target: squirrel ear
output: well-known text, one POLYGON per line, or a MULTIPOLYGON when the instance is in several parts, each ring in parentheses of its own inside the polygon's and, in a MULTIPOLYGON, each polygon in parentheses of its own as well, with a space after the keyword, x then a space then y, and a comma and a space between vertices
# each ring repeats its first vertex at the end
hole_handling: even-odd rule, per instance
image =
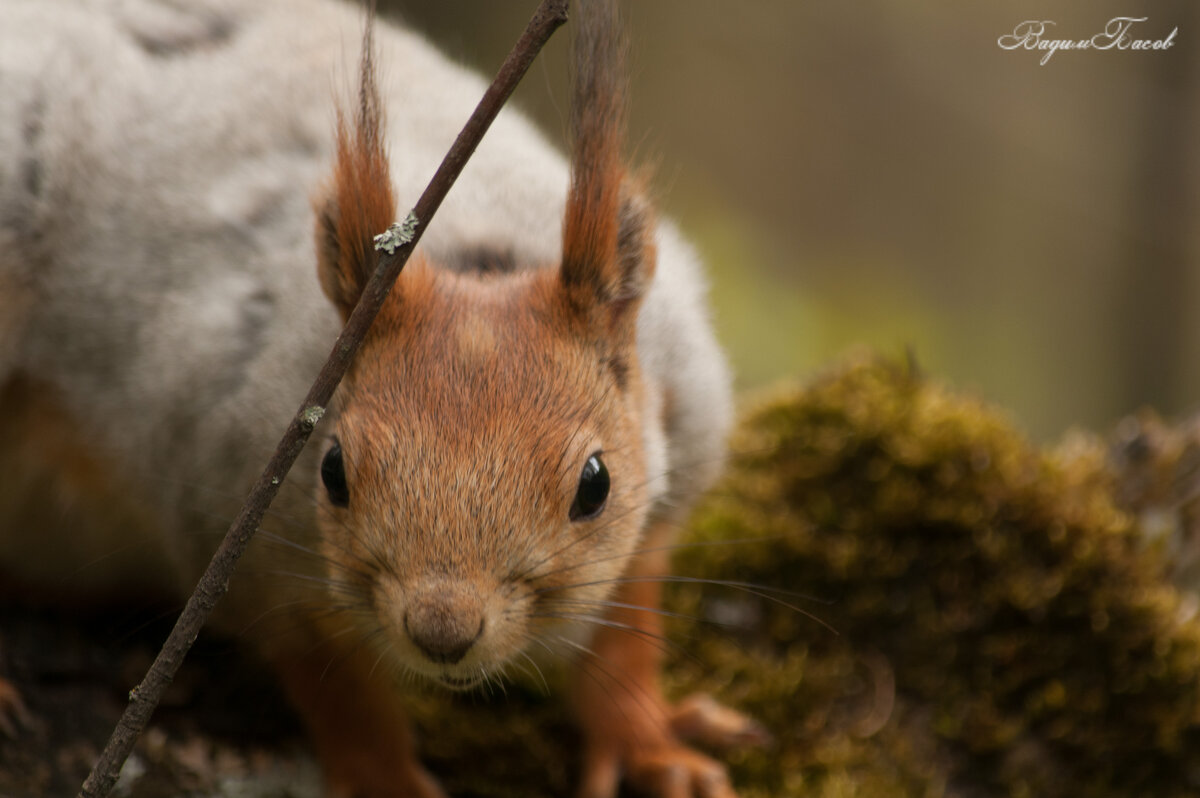
POLYGON ((639 299, 650 286, 656 269, 655 216, 652 207, 642 194, 623 190, 618 219, 617 259, 621 290, 618 298, 628 301, 639 299))
POLYGON ((364 34, 358 103, 352 128, 341 108, 337 116, 334 171, 331 179, 314 204, 316 215, 315 234, 318 274, 323 291, 339 310, 344 320, 348 318, 376 267, 377 257, 374 247, 374 236, 385 231, 396 218, 396 204, 391 183, 383 127, 383 113, 376 83, 373 58, 373 12, 368 17, 364 34))
POLYGON ((627 191, 623 187, 620 202, 611 220, 597 220, 590 229, 609 228, 608 246, 572 247, 570 241, 565 242, 560 278, 571 304, 581 311, 589 314, 594 310, 600 313, 610 329, 633 313, 652 281, 656 266, 655 221, 653 210, 642 195, 627 191))
POLYGON ((615 2, 589 2, 582 4, 580 22, 574 44, 574 71, 571 124, 572 139, 571 178, 564 216, 561 279, 569 302, 585 314, 598 306, 606 310, 610 327, 630 312, 650 284, 655 265, 653 214, 647 201, 628 181, 620 153, 626 115, 625 45, 615 2))
POLYGON ((364 263, 347 249, 353 249, 353 242, 345 242, 345 247, 339 235, 340 217, 340 208, 332 190, 327 190, 314 200, 314 209, 316 213, 315 234, 318 278, 324 294, 338 309, 344 322, 349 316, 358 299, 365 284, 364 263))

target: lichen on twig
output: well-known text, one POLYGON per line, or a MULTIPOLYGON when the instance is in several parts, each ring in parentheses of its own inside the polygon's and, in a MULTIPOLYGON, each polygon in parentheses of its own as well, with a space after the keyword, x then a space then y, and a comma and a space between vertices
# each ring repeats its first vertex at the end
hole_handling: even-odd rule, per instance
POLYGON ((374 237, 374 247, 376 251, 385 251, 389 255, 393 255, 396 249, 405 244, 410 243, 414 239, 419 221, 414 212, 410 211, 403 222, 393 222, 385 232, 374 237))

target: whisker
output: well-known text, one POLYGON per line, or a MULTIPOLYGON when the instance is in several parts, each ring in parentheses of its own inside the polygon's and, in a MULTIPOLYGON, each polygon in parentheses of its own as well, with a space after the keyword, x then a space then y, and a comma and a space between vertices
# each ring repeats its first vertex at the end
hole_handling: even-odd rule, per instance
POLYGON ((379 665, 389 652, 390 646, 379 646, 380 651, 368 673, 366 678, 370 679, 374 674, 379 665))
POLYGON ((734 589, 758 597, 795 612, 816 622, 834 634, 839 634, 836 629, 818 616, 782 599, 768 591, 806 600, 819 601, 814 598, 773 587, 733 580, 714 579, 676 575, 661 575, 644 577, 623 577, 585 582, 562 586, 551 586, 531 591, 536 595, 544 595, 559 591, 608 584, 633 584, 653 582, 710 585, 734 589))
POLYGON ((627 723, 632 726, 633 722, 624 709, 622 705, 604 683, 599 680, 595 673, 605 676, 609 684, 617 685, 636 703, 645 711, 652 715, 660 709, 654 697, 626 672, 626 679, 620 678, 605 666, 606 661, 590 648, 562 636, 557 636, 559 641, 588 658, 589 666, 585 668, 580 662, 580 670, 591 678, 608 696, 624 717, 627 723), (636 685, 637 691, 633 691, 636 685))
MULTIPOLYGON (((598 609, 626 609, 666 617, 690 621, 705 622, 704 620, 685 613, 681 613, 657 607, 642 605, 604 599, 585 599, 568 597, 562 598, 556 597, 552 599, 554 605, 568 605, 586 607, 594 607, 598 609)), ((732 626, 732 624, 714 621, 710 621, 710 623, 722 626, 732 626)))
POLYGON ((636 549, 628 554, 620 554, 591 559, 568 565, 549 571, 527 576, 531 580, 541 579, 601 563, 647 554, 696 548, 717 547, 768 542, 781 539, 780 535, 771 537, 745 538, 709 541, 688 541, 644 548, 636 549))
POLYGON ((604 517, 601 522, 597 524, 586 534, 576 537, 570 537, 566 543, 533 563, 514 576, 515 580, 525 580, 530 578, 530 574, 538 568, 566 551, 610 530, 613 526, 621 521, 631 513, 636 512, 636 508, 630 508, 626 513, 604 517))
POLYGON ((518 667, 532 679, 534 672, 540 681, 546 696, 551 695, 551 690, 544 674, 534 658, 523 649, 518 654, 532 666, 533 672, 518 663, 514 661, 514 666, 518 667))
POLYGON ((669 654, 672 650, 677 649, 686 653, 686 649, 662 635, 632 625, 606 619, 600 616, 572 613, 539 613, 530 617, 571 620, 628 633, 639 637, 651 643, 664 654, 669 654))
MULTIPOLYGON (((333 653, 322 672, 319 681, 323 682, 335 664, 339 665, 358 653, 373 643, 376 638, 383 633, 383 628, 378 627, 365 634, 361 634, 359 638, 351 645, 340 651, 333 653)), ((331 637, 340 637, 345 634, 363 630, 352 627, 347 627, 331 637)), ((318 647, 322 644, 318 643, 318 647)))
MULTIPOLYGON (((355 590, 351 584, 339 579, 314 574, 276 569, 261 572, 265 575, 280 577, 285 577, 290 580, 317 585, 324 588, 346 591, 355 590)), ((353 572, 349 572, 353 575, 360 575, 353 572)))
POLYGON ((489 690, 489 695, 493 682, 493 676, 495 677, 494 684, 500 691, 503 696, 507 698, 507 689, 505 682, 504 675, 502 671, 491 673, 486 669, 481 667, 480 671, 485 684, 489 690))

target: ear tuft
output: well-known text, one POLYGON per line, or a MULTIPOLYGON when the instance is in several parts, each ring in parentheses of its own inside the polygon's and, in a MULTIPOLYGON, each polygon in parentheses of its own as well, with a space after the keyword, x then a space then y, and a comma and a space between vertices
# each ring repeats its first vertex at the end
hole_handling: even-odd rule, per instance
POLYGON ((615 3, 610 0, 583 1, 573 52, 574 70, 571 126, 573 138, 571 181, 564 218, 561 279, 572 303, 584 309, 599 305, 607 308, 610 324, 627 315, 626 309, 634 305, 650 284, 654 268, 654 217, 647 200, 629 187, 621 154, 626 112, 625 45, 615 3))
POLYGON ((376 82, 373 46, 374 9, 371 3, 364 32, 360 70, 359 103, 351 126, 344 109, 339 108, 337 115, 334 170, 330 180, 315 202, 316 219, 315 232, 319 280, 324 291, 346 320, 356 304, 364 286, 375 270, 377 259, 373 246, 374 235, 383 232, 396 218, 396 204, 391 183, 384 133, 383 111, 376 82))

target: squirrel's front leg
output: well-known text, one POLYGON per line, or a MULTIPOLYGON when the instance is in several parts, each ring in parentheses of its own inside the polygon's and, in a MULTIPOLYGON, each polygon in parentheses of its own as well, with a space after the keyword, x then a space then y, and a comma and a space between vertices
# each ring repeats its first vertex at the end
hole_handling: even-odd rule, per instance
POLYGON ((281 652, 272 658, 292 701, 304 719, 324 770, 328 798, 447 798, 444 792, 417 759, 412 731, 396 690, 378 671, 375 653, 367 646, 337 643, 330 637, 317 647, 293 648, 289 655, 281 652))
POLYGON ((645 794, 667 798, 737 798, 723 765, 685 745, 684 739, 696 739, 719 748, 761 742, 766 736, 757 723, 703 695, 692 696, 674 707, 663 696, 659 679, 663 641, 660 609, 661 577, 668 573, 668 553, 663 547, 671 538, 669 525, 660 522, 650 532, 643 552, 633 559, 585 655, 578 664, 574 682, 575 703, 584 737, 583 771, 579 798, 615 798, 622 777, 645 794))

